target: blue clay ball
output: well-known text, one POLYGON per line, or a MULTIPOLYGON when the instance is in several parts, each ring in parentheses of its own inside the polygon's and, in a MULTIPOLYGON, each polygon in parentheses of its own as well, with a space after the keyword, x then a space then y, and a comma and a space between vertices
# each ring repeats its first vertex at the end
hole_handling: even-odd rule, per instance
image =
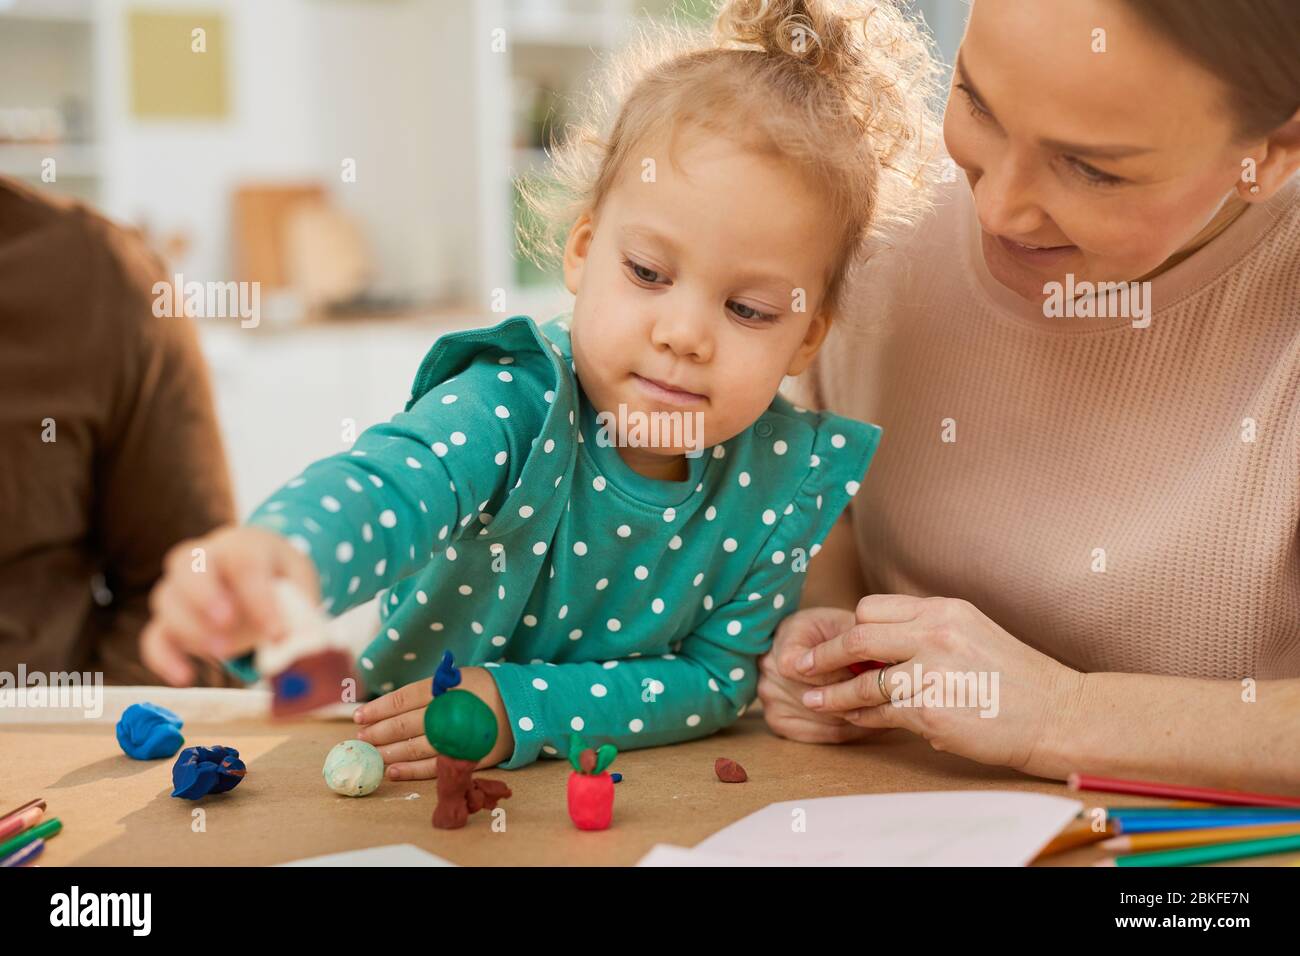
POLYGON ((170 757, 177 753, 185 740, 180 732, 183 722, 179 716, 166 708, 146 702, 131 705, 123 713, 116 726, 116 738, 125 755, 138 760, 148 760, 170 757))
POLYGON ((323 767, 323 776, 330 789, 339 794, 355 797, 368 795, 378 788, 384 776, 384 761, 378 750, 370 744, 360 740, 347 740, 334 746, 328 754, 323 767))

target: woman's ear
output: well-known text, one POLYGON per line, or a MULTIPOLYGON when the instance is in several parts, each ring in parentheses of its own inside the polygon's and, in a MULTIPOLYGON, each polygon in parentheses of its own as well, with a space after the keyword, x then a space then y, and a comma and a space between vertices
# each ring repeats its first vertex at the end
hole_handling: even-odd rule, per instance
POLYGON ((566 241, 563 256, 563 270, 565 286, 570 293, 576 295, 580 285, 594 231, 594 222, 589 213, 584 212, 577 219, 571 228, 566 241))
POLYGON ((816 313, 811 321, 803 342, 793 357, 787 372, 787 376, 797 376, 806 369, 818 352, 829 330, 833 316, 829 306, 822 306, 816 313))
POLYGON ((1250 201, 1260 201, 1270 199, 1300 168, 1300 109, 1294 116, 1266 138, 1262 157, 1256 161, 1253 181, 1243 178, 1238 184, 1238 190, 1243 199, 1250 201))

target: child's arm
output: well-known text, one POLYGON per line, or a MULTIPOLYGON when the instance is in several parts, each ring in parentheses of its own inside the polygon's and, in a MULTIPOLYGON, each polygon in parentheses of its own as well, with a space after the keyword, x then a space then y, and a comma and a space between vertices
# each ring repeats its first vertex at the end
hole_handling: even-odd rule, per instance
POLYGON ((718 609, 682 641, 676 653, 598 662, 523 665, 506 663, 486 666, 497 685, 516 747, 504 767, 511 769, 531 763, 542 754, 565 757, 570 733, 578 730, 592 747, 611 742, 621 750, 675 743, 709 735, 731 724, 756 695, 758 656, 769 648, 778 621, 796 608, 802 574, 786 572, 784 582, 757 592, 762 596, 749 601, 750 586, 718 609))
POLYGON ((542 353, 515 353, 507 365, 485 351, 459 374, 427 391, 409 410, 363 432, 352 450, 316 462, 270 497, 250 518, 248 523, 280 533, 311 559, 317 569, 325 608, 335 615, 367 600, 381 589, 423 566, 432 552, 448 548, 462 531, 474 533, 483 526, 481 515, 490 515, 502 504, 519 477, 533 440, 541 432, 547 407, 541 395, 553 386, 554 374, 542 353))
POLYGON ((165 560, 165 572, 150 597, 152 616, 140 639, 144 662, 172 684, 188 684, 195 678, 190 656, 213 657, 247 680, 258 678, 246 651, 282 636, 283 624, 272 596, 271 580, 288 576, 312 596, 324 593, 326 608, 338 614, 419 567, 434 548, 448 548, 470 521, 480 528, 478 513, 490 514, 505 502, 543 425, 555 376, 546 354, 518 348, 504 365, 500 350, 483 351, 469 359, 457 375, 433 387, 390 422, 365 431, 352 451, 314 463, 257 509, 247 527, 228 527, 175 546, 165 560))
MULTIPOLYGON (((681 643, 677 653, 597 662, 554 664, 496 664, 462 669, 463 688, 478 694, 498 717, 498 746, 478 765, 515 769, 535 761, 542 754, 566 757, 570 732, 579 731, 592 747, 609 742, 624 750, 679 742, 709 735, 732 723, 755 696, 758 656, 769 648, 777 623, 795 608, 803 580, 802 573, 772 566, 751 573, 735 599, 721 606, 681 643), (762 596, 749 601, 751 592, 762 596)), ((357 708, 358 736, 380 748, 393 779, 423 779, 433 776, 433 751, 423 736, 423 710, 431 698, 430 680, 409 684, 357 708)))
MULTIPOLYGON (((613 742, 621 750, 674 743, 706 736, 730 724, 754 697, 757 680, 757 657, 769 647, 777 622, 795 607, 803 574, 787 572, 752 602, 745 595, 716 609, 703 624, 682 641, 677 653, 597 662, 522 665, 498 664, 462 668, 463 688, 476 694, 492 709, 498 720, 498 744, 479 765, 515 769, 535 761, 542 754, 566 757, 570 732, 579 731, 592 746, 613 742)), ((360 725, 358 737, 380 748, 392 779, 427 779, 434 775, 434 752, 423 735, 423 711, 432 696, 429 679, 404 686, 358 708, 353 719, 360 725)))

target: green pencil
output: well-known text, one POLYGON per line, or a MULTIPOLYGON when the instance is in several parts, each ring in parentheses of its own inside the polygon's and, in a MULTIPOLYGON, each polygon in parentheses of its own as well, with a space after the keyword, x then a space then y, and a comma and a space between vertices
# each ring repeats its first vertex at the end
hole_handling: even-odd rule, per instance
POLYGON ((1211 845, 1131 854, 1117 857, 1099 865, 1111 865, 1124 867, 1147 866, 1184 866, 1292 851, 1300 851, 1300 835, 1287 836, 1238 841, 1211 845))
POLYGON ((20 849, 36 839, 53 836, 61 830, 62 824, 58 818, 53 818, 26 830, 0 845, 0 858, 7 856, 15 851, 20 849))

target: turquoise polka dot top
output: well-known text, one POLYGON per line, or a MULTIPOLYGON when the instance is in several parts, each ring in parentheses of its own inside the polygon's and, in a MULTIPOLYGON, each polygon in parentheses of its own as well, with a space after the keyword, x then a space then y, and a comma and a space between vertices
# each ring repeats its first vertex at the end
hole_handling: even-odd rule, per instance
POLYGON ((507 709, 516 744, 507 769, 567 753, 568 734, 578 730, 592 747, 608 742, 622 749, 673 743, 710 734, 732 722, 756 695, 756 658, 769 647, 777 623, 798 606, 806 565, 858 488, 881 438, 879 426, 796 407, 779 394, 752 427, 687 461, 690 477, 679 482, 650 479, 631 470, 611 444, 596 440, 600 425, 573 371, 566 315, 539 326, 528 316, 514 316, 494 326, 441 336, 423 361, 404 412, 363 432, 352 450, 313 463, 256 509, 249 522, 284 534, 315 562, 327 610, 336 614, 378 595, 382 628, 359 657, 359 672, 373 694, 431 677, 444 650, 450 649, 459 664, 490 667, 507 709))

